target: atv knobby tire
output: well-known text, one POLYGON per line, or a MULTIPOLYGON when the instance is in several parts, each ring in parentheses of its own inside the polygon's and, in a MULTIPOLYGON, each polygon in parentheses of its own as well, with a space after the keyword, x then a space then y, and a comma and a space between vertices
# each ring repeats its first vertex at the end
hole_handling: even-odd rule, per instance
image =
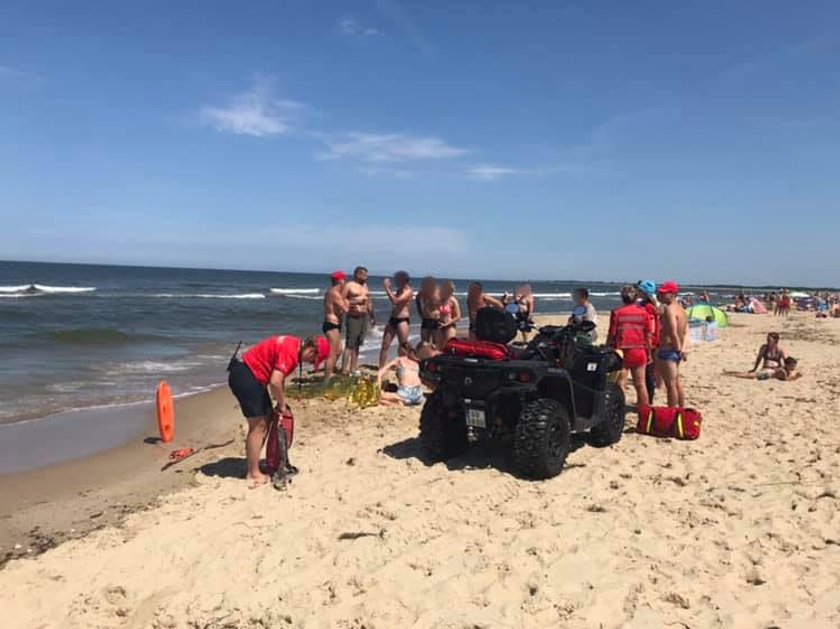
POLYGON ((595 447, 606 447, 619 442, 623 434, 626 413, 625 406, 625 399, 622 389, 616 384, 610 382, 606 384, 605 395, 604 414, 603 421, 592 429, 589 434, 589 444, 595 447))
POLYGON ((559 401, 543 398, 529 403, 523 407, 515 430, 514 451, 514 459, 520 473, 529 478, 536 479, 546 479, 558 475, 562 469, 570 450, 571 434, 570 418, 567 410, 559 401))
POLYGON ((427 400, 421 413, 420 422, 420 439, 424 453, 428 461, 433 463, 443 461, 463 454, 469 446, 466 423, 463 417, 459 419, 450 418, 447 410, 444 405, 442 391, 436 391, 427 400))

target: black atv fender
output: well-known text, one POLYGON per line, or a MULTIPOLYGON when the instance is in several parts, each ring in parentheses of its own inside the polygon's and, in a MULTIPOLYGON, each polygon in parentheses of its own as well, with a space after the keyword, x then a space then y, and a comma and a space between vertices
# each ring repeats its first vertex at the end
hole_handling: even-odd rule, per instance
POLYGON ((569 374, 565 369, 559 368, 548 368, 545 375, 540 381, 537 388, 538 397, 555 399, 561 403, 567 411, 572 423, 571 428, 573 432, 578 429, 577 424, 577 417, 575 405, 572 381, 569 374))

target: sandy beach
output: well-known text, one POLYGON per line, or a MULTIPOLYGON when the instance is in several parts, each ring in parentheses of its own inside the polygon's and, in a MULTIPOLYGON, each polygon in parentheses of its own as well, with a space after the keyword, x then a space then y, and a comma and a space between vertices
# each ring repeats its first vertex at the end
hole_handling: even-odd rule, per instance
POLYGON ((768 316, 735 315, 719 342, 693 346, 684 370, 688 401, 704 413, 703 434, 698 442, 660 440, 627 433, 618 445, 602 450, 583 446, 571 454, 561 476, 545 482, 524 481, 511 474, 509 457, 503 447, 480 448, 447 464, 423 465, 417 438, 418 409, 347 410, 343 402, 301 402, 292 459, 302 472, 283 493, 267 487, 249 491, 243 481, 242 421, 231 395, 223 388, 179 403, 178 447, 232 444, 205 451, 163 472, 170 448, 142 441, 86 459, 0 479, 0 556, 34 555, 8 561, 0 571, 0 607, 7 628, 200 628, 337 627, 348 628, 643 627, 832 628, 840 626, 840 517, 838 513, 840 442, 835 425, 840 409, 840 322, 796 314, 785 321, 768 316), (804 378, 794 382, 755 382, 721 376, 723 368, 747 370, 769 330, 780 331, 784 348, 799 359, 804 378))

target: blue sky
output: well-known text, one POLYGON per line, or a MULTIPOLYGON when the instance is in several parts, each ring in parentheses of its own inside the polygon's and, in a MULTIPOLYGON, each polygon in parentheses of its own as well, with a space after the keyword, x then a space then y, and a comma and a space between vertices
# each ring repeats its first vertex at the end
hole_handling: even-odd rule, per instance
POLYGON ((464 277, 628 279, 674 277, 682 281, 840 285, 837 257, 840 228, 840 2, 714 0, 490 2, 322 1, 3 1, 0 10, 0 258, 320 271, 363 263, 382 273, 399 268, 464 277))

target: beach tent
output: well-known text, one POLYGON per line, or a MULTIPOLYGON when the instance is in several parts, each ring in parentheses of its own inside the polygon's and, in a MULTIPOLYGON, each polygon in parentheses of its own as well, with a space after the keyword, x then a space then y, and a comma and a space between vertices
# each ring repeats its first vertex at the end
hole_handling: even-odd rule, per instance
POLYGON ((768 311, 766 307, 762 302, 757 299, 753 298, 750 302, 750 309, 753 314, 768 314, 768 311))
POLYGON ((690 320, 705 321, 710 315, 720 328, 728 326, 728 318, 726 313, 721 309, 711 305, 703 303, 692 306, 685 311, 690 320))

